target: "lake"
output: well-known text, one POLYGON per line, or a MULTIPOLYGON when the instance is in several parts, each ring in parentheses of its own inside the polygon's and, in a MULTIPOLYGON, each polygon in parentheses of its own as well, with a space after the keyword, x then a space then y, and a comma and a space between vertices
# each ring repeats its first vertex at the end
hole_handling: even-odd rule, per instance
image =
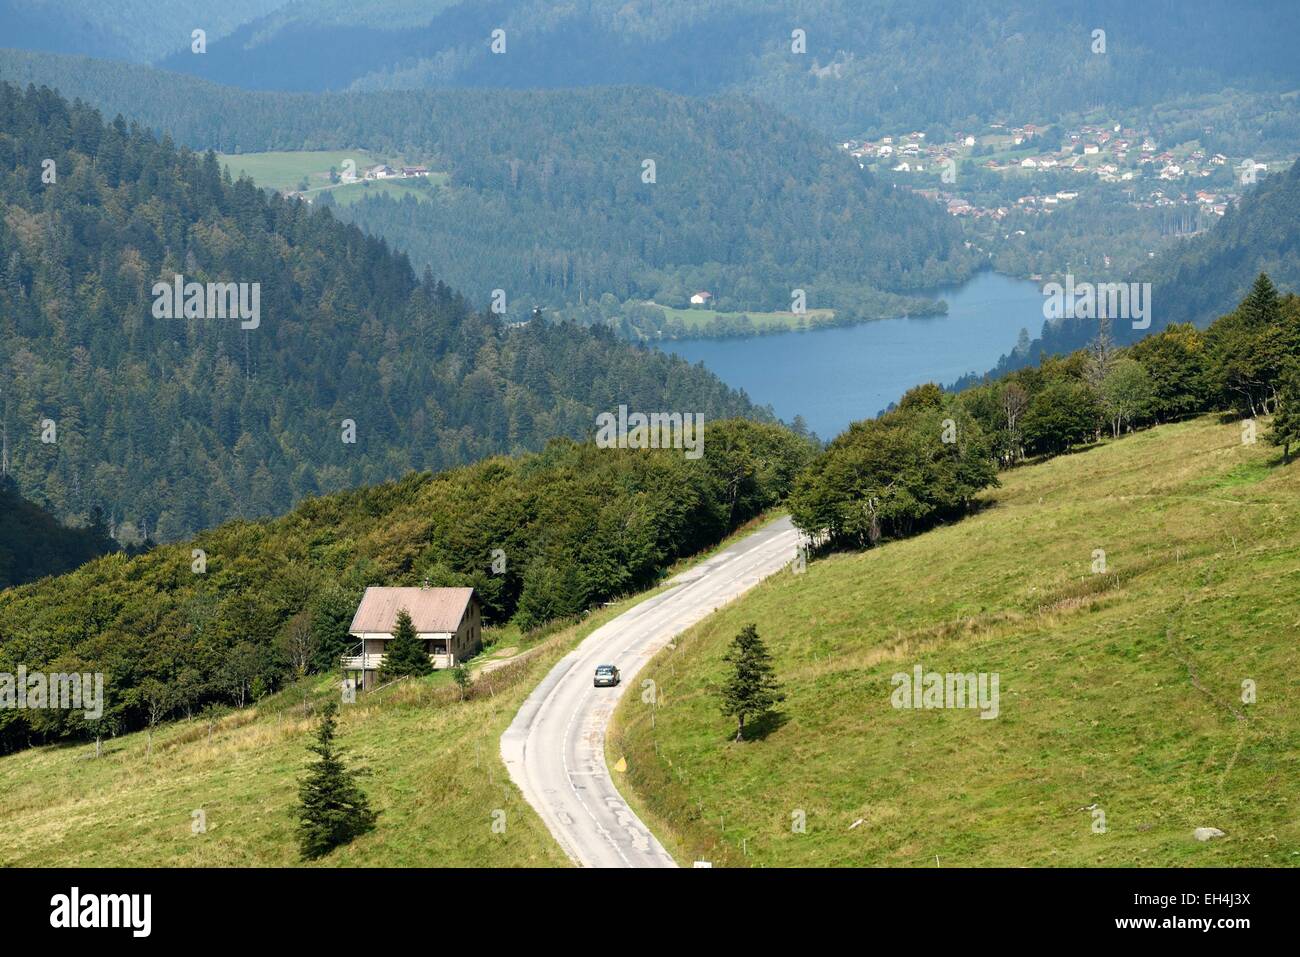
POLYGON ((852 326, 739 339, 670 341, 660 347, 693 363, 701 362, 728 384, 745 390, 755 403, 772 406, 778 416, 789 423, 798 413, 822 439, 831 439, 852 421, 876 415, 911 387, 931 380, 945 386, 971 371, 980 375, 993 367, 1001 356, 1012 350, 1023 327, 1036 339, 1043 324, 1043 296, 1038 283, 984 271, 961 286, 928 291, 924 294, 948 301, 947 316, 877 320, 852 326))

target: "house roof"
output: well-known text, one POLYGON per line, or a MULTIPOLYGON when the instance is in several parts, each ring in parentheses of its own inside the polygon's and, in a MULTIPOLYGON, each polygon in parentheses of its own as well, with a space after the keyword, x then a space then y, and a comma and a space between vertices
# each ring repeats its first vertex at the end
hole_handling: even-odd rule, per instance
POLYGON ((459 628, 474 592, 472 587, 385 587, 371 586, 366 589, 349 630, 351 634, 391 634, 395 627, 398 612, 404 608, 410 615, 416 631, 422 633, 453 633, 459 628))

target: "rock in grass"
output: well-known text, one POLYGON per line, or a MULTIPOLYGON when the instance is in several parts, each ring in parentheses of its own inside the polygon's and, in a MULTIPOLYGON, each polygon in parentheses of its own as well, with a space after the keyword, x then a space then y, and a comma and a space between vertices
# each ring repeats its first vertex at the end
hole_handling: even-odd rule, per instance
POLYGON ((1196 840, 1203 842, 1216 838, 1225 836, 1225 832, 1213 827, 1199 827, 1194 830, 1193 835, 1196 840))

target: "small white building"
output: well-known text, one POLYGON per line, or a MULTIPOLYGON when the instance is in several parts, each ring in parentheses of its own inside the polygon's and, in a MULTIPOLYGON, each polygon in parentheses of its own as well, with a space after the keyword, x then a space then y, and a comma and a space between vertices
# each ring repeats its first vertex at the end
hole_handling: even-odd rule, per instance
POLYGON ((713 297, 708 291, 699 291, 691 296, 690 303, 694 306, 703 306, 708 304, 713 297))

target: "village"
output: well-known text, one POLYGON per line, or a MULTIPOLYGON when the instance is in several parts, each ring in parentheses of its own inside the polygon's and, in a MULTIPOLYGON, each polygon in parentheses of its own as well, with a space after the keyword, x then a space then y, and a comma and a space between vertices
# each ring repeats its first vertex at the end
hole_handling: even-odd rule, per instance
POLYGON ((1121 184, 1126 203, 1139 210, 1188 205, 1220 217, 1240 198, 1239 186, 1267 173, 1269 165, 1250 158, 1232 160, 1222 153, 1209 153, 1194 142, 1171 147, 1162 146, 1150 130, 1113 123, 1089 123, 1066 127, 1028 123, 1018 126, 995 122, 979 133, 959 132, 945 142, 932 141, 921 131, 841 142, 841 148, 857 159, 861 167, 882 174, 923 174, 922 183, 936 176, 943 185, 955 185, 960 165, 975 164, 981 172, 1005 175, 1008 188, 1030 176, 1051 184, 1051 189, 1032 189, 1016 197, 1017 189, 1005 190, 1005 202, 974 203, 951 188, 900 185, 944 206, 949 215, 1001 220, 1013 211, 1046 214, 1078 198, 1090 183, 1121 184), (1060 181, 1063 173, 1080 178, 1067 186, 1060 181))

